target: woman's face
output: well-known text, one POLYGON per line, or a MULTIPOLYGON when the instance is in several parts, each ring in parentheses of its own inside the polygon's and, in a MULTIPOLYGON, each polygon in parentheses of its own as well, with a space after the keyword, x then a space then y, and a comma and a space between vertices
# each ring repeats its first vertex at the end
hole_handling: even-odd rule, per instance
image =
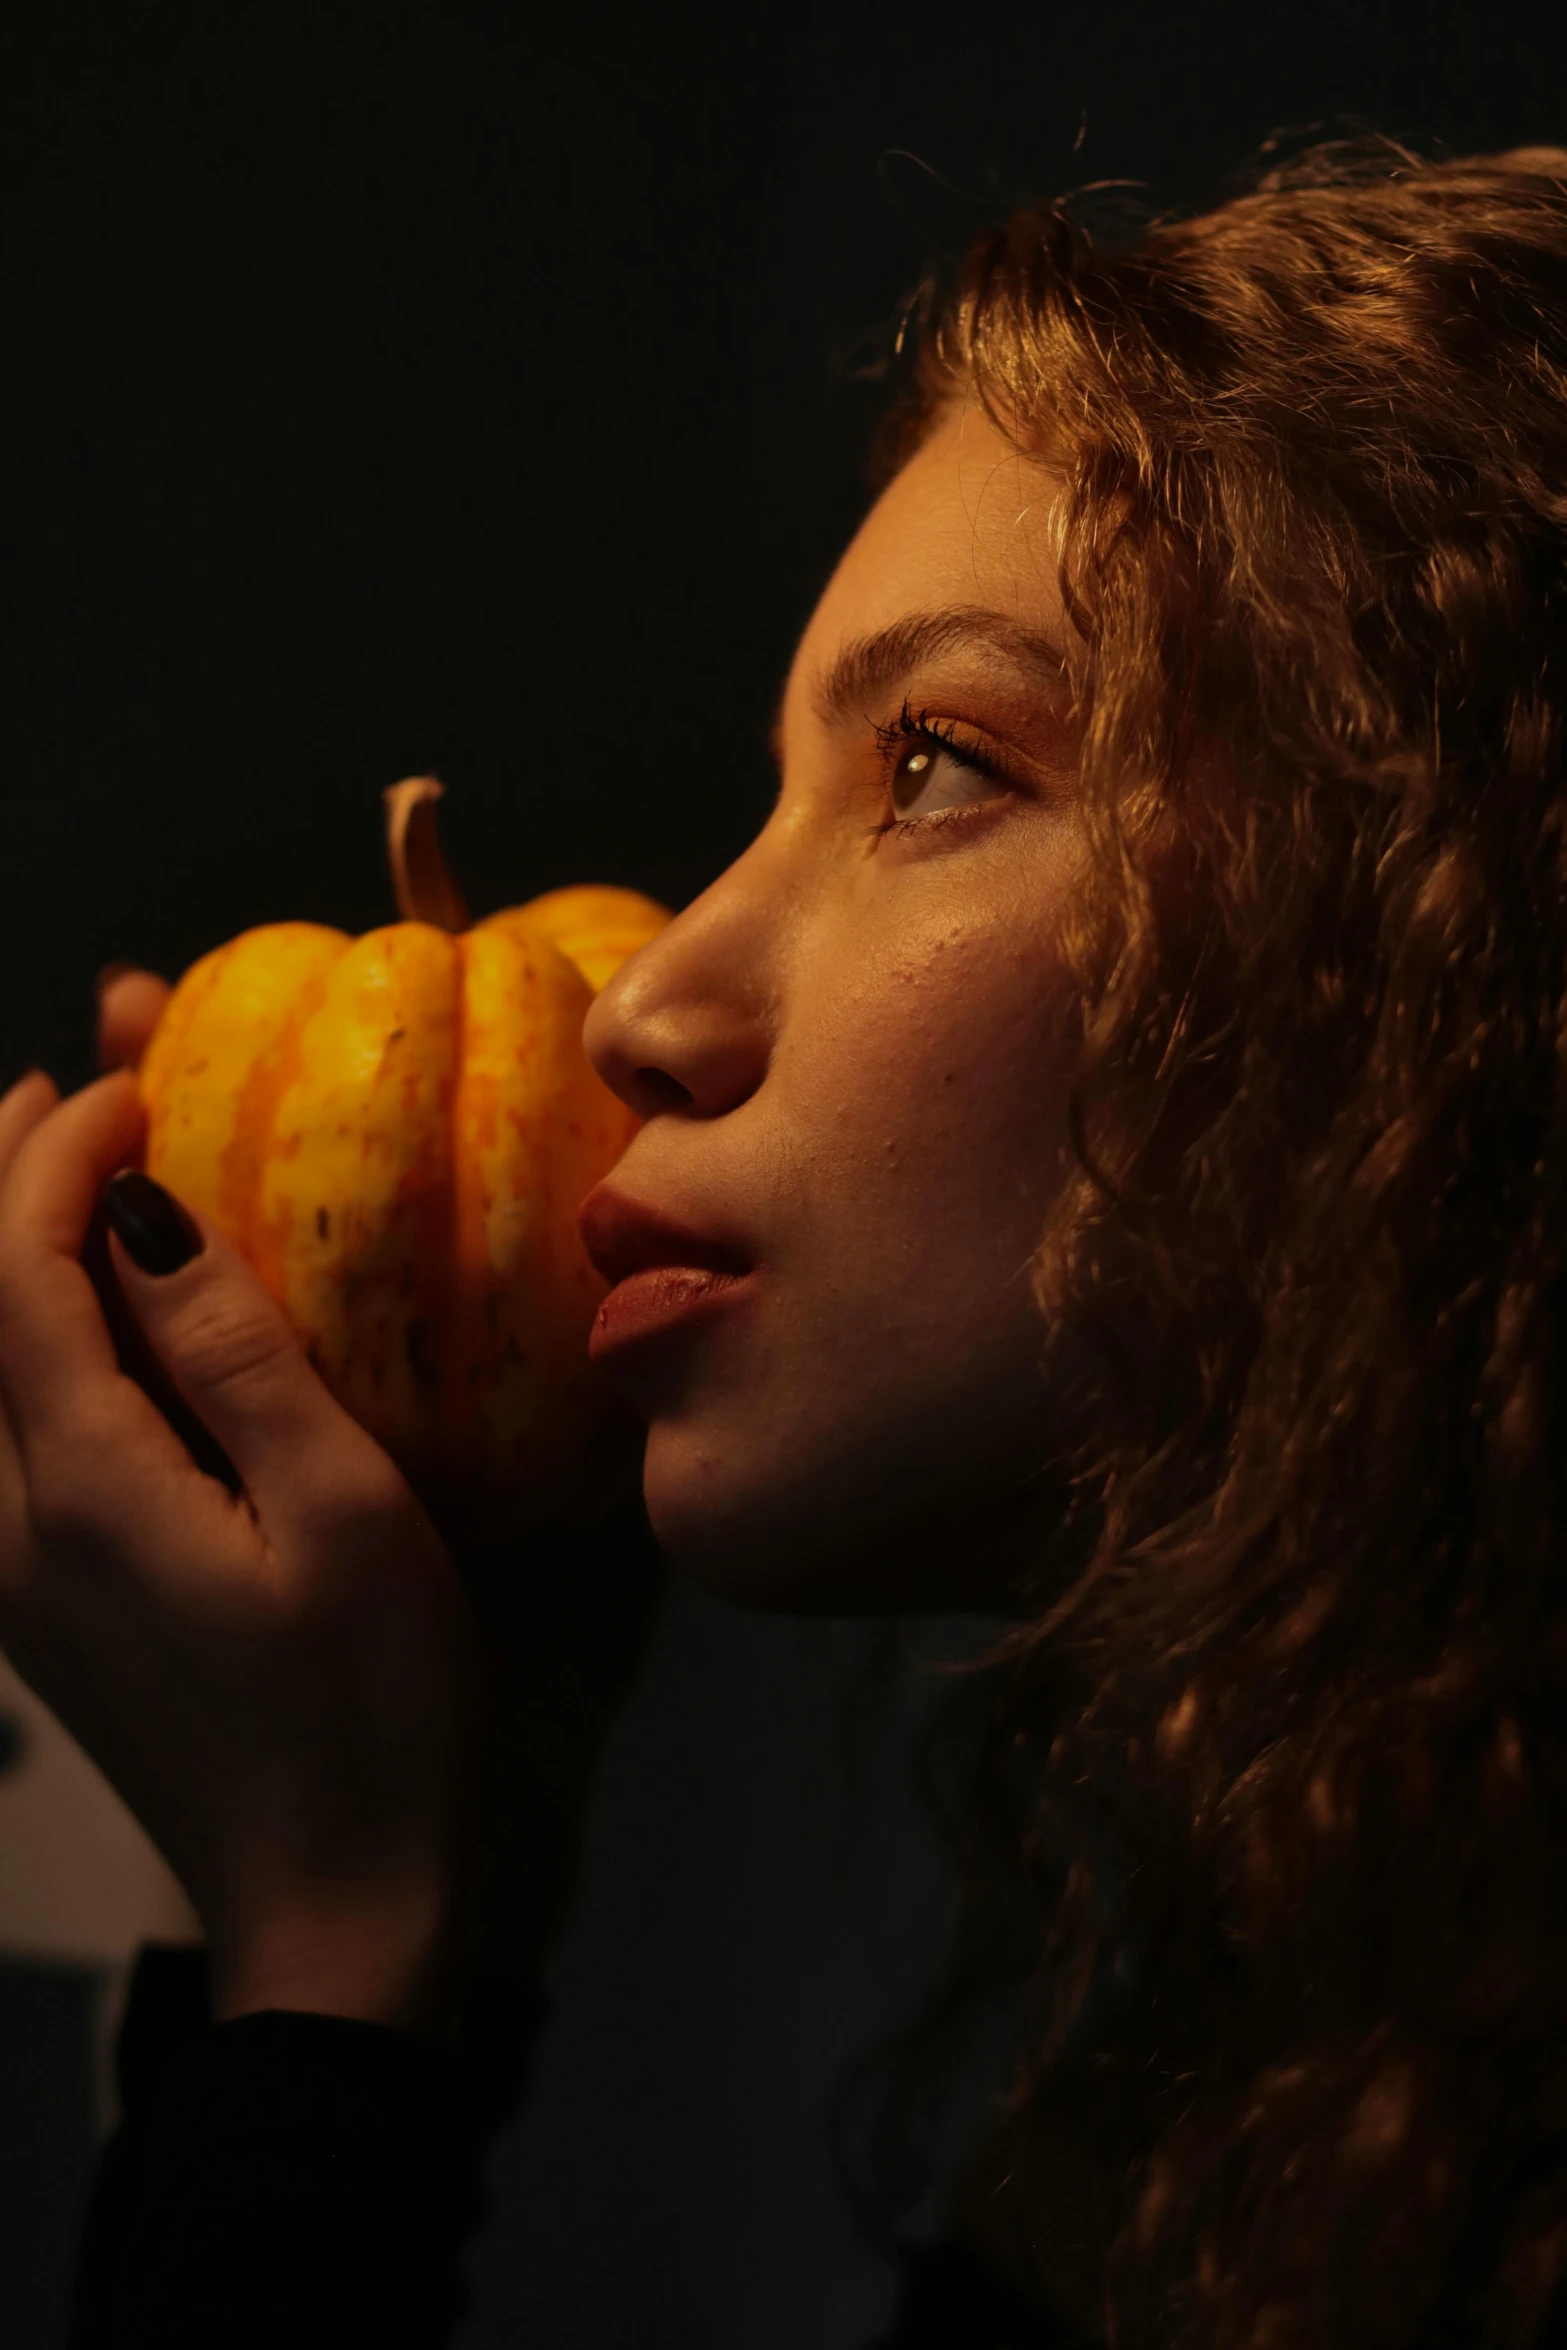
POLYGON ((1064 1169, 1075 1006, 1052 941, 1082 856, 1074 809, 1074 753, 1061 680, 1055 484, 967 405, 944 420, 883 495, 846 553, 800 643, 781 708, 779 800, 755 843, 602 991, 585 1035, 600 1074, 646 1120, 583 1223, 608 1278, 627 1269, 624 1203, 706 1235, 745 1276, 710 1288, 695 1313, 646 1325, 646 1296, 695 1295, 695 1282, 644 1277, 606 1299, 594 1347, 648 1427, 643 1490, 654 1531, 672 1560, 712 1588, 750 1604, 853 1610, 990 1604, 1059 1517, 1052 1398, 1029 1262, 1064 1169))

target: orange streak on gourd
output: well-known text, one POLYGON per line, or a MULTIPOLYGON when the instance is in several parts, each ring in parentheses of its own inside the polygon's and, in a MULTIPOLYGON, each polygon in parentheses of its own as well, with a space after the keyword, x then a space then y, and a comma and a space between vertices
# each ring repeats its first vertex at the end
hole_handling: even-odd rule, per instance
POLYGON ((317 924, 284 923, 256 928, 201 959, 179 982, 141 1066, 141 1088, 148 1111, 147 1165, 182 1198, 212 1219, 247 1255, 274 1290, 275 1274, 259 1223, 259 1191, 278 1098, 290 1079, 300 1029, 325 992, 328 975, 351 944, 346 934, 317 924))
POLYGON ((455 1332, 451 1359, 461 1367, 451 1439, 482 1483, 539 1490, 571 1479, 599 1380, 586 1354, 588 1334, 604 1285, 586 1259, 575 1221, 581 1198, 625 1147, 638 1121, 599 1080, 581 1050, 580 1034, 593 994, 581 973, 540 934, 491 920, 467 933, 463 1061, 456 1099, 454 1145, 461 1328, 455 1332))
POLYGON ((317 1008, 299 1029, 289 1081, 278 1094, 262 1163, 259 1227, 280 1302, 309 1337, 317 1364, 340 1401, 415 1473, 427 1468, 437 1450, 434 1401, 442 1380, 442 1335, 451 1278, 452 1163, 451 1118, 461 1046, 461 954, 456 940, 424 923, 404 923, 376 930, 350 944, 333 966, 317 1008))

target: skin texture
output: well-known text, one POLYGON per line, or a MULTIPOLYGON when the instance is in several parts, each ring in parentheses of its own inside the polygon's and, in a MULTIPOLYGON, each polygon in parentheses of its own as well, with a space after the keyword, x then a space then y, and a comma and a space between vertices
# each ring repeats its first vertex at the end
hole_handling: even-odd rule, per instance
POLYGON ((1072 812, 1073 743, 1060 692, 1032 659, 971 642, 916 654, 826 711, 822 692, 845 648, 924 615, 963 611, 1063 642, 1050 482, 971 408, 950 416, 890 486, 849 548, 798 648, 779 719, 782 791, 754 846, 611 981, 590 1012, 584 1040, 604 1079, 646 1120, 612 1178, 617 1191, 743 1247, 759 1270, 744 1302, 611 1361, 648 1428, 644 1491, 659 1542, 680 1567, 736 1600, 790 1609, 982 1604, 1000 1596, 1014 1567, 1033 1558, 1058 1512, 1049 1467, 1059 1447, 1027 1271, 1048 1201, 1062 1178, 1072 1024, 1052 933, 1080 853, 1072 812), (905 705, 1006 767, 1007 781, 985 779, 936 749, 909 829, 886 832, 889 765, 920 743, 877 744, 905 705))
MULTIPOLYGON (((1051 1536, 1059 1393, 1044 1374, 1027 1266, 1062 1168, 1074 1014, 1052 937, 1077 871, 1072 740, 1060 690, 1051 484, 970 411, 949 418, 884 496, 849 550, 803 640, 781 711, 782 793, 756 844, 603 990, 583 1031, 598 1072, 644 1123, 614 1176, 622 1194, 742 1247, 757 1270, 743 1303, 608 1360, 648 1426, 645 1501, 665 1555, 737 1599, 802 1608, 991 1604, 1051 1536), (903 705, 995 772, 960 763, 939 741, 890 736, 903 705)), ((116 1241, 92 1264, 93 1203, 144 1142, 138 1086, 125 1072, 65 1100, 40 1076, 0 1099, 0 1641, 122 1791, 186 1881, 212 1942, 220 2015, 277 2005, 427 2023, 454 1968, 473 1841, 474 1624, 448 1549, 386 1455, 331 1399, 260 1282, 210 1222, 199 1257, 165 1277, 140 1273, 116 1241), (239 1474, 239 1495, 201 1470, 110 1342, 105 1297, 239 1474)), ((562 1667, 574 1657, 610 1680, 603 1609, 646 1623, 606 1582, 551 1634, 550 1681, 570 1686, 574 1722, 608 1720, 562 1667)), ((105 992, 100 1033, 107 1063, 134 1063, 164 999, 158 981, 133 972, 105 992)), ((514 1805, 542 1850, 559 1850, 590 1776, 579 1735, 572 1759, 514 1805)))

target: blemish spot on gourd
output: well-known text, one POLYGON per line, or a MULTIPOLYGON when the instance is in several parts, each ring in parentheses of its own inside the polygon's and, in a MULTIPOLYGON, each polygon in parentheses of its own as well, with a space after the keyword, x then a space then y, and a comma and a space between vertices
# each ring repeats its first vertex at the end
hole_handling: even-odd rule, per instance
POLYGON ((315 1227, 318 1238, 324 1242, 330 1238, 330 1211, 324 1206, 318 1206, 315 1217, 315 1227))

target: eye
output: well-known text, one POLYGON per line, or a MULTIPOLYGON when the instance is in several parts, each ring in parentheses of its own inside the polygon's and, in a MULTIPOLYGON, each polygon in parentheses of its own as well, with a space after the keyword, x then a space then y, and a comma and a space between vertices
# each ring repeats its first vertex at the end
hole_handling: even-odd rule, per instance
POLYGON ((985 802, 1007 788, 1007 781, 983 753, 955 738, 950 722, 922 713, 915 715, 906 704, 895 724, 877 729, 894 817, 888 829, 985 802))
POLYGON ((984 778, 973 764, 964 762, 946 743, 934 742, 909 747, 897 762, 891 780, 891 798, 896 817, 902 822, 960 805, 966 805, 984 796, 984 778))

